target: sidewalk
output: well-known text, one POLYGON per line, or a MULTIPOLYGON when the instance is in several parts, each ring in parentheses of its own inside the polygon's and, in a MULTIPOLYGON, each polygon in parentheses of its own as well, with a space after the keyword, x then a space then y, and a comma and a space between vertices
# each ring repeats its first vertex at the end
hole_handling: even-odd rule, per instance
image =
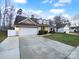
POLYGON ((69 33, 67 34, 75 35, 79 35, 79 33, 69 33))

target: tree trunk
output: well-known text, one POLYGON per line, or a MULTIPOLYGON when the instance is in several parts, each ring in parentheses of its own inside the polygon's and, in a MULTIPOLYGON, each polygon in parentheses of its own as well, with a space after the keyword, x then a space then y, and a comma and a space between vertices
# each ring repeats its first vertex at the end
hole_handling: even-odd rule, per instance
POLYGON ((56 32, 58 32, 58 28, 56 28, 56 32))

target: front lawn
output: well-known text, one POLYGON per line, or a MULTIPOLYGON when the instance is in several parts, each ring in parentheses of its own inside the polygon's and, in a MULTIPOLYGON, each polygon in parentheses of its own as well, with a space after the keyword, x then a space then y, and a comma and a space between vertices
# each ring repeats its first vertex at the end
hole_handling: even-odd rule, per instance
POLYGON ((78 46, 79 44, 79 36, 77 35, 73 35, 61 33, 55 33, 53 34, 44 36, 44 37, 54 40, 62 42, 66 44, 68 44, 74 46, 78 46))
POLYGON ((4 32, 0 31, 0 42, 2 42, 7 36, 6 32, 4 32))

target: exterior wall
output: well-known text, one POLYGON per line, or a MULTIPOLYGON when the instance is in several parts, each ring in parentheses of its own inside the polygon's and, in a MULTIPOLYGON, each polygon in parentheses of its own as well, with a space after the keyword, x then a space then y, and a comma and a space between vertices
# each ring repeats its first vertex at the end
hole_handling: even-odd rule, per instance
POLYGON ((15 27, 15 30, 8 30, 8 34, 6 35, 10 36, 23 35, 37 35, 38 31, 38 28, 25 28, 19 27, 15 27))
POLYGON ((52 28, 52 30, 52 32, 54 28, 53 27, 50 27, 48 27, 48 33, 49 31, 50 33, 51 29, 52 28))
POLYGON ((73 28, 74 29, 70 28, 70 32, 75 32, 75 29, 77 33, 79 30, 79 29, 73 28))
POLYGON ((37 35, 38 31, 38 29, 36 28, 21 28, 20 26, 19 31, 17 31, 17 35, 37 35))
POLYGON ((6 35, 11 36, 16 36, 16 31, 14 30, 8 30, 8 34, 6 35))
MULTIPOLYGON (((46 31, 49 31, 49 27, 44 27, 45 32, 46 31)), ((41 30, 42 30, 41 27, 38 27, 38 31, 41 30)))
POLYGON ((70 32, 74 32, 74 29, 70 29, 70 32))
POLYGON ((41 27, 38 27, 38 31, 41 30, 41 27))
POLYGON ((50 27, 48 27, 48 32, 50 32, 50 27))
POLYGON ((48 31, 48 27, 45 27, 45 31, 48 31))
POLYGON ((67 24, 64 28, 64 32, 67 33, 71 32, 70 31, 70 28, 67 24))
POLYGON ((59 30, 58 28, 58 32, 64 32, 64 28, 60 28, 59 30))

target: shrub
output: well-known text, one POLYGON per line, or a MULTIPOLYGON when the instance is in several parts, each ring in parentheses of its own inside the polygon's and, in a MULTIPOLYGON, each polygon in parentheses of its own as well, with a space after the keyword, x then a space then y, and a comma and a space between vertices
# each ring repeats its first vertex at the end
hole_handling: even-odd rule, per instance
POLYGON ((49 32, 50 33, 55 33, 55 30, 54 29, 49 32))
POLYGON ((41 35, 49 33, 47 32, 49 31, 39 30, 38 35, 41 35))
POLYGON ((65 31, 64 33, 66 33, 65 31))

